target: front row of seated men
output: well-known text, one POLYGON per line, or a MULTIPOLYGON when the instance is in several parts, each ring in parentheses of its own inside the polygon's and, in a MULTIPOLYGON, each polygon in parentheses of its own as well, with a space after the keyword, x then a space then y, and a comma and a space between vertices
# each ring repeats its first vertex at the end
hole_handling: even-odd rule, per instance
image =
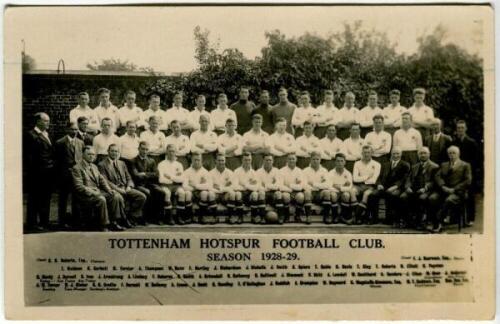
POLYGON ((177 161, 175 144, 167 145, 166 158, 157 165, 154 159, 148 155, 149 145, 145 140, 139 143, 139 155, 131 161, 120 161, 118 145, 112 143, 108 148, 108 156, 96 166, 94 162, 96 155, 92 146, 84 146, 82 161, 71 169, 75 198, 82 206, 94 207, 98 216, 101 230, 121 230, 140 224, 153 223, 184 224, 194 222, 194 216, 199 223, 216 222, 220 212, 226 214, 226 222, 232 224, 243 222, 243 217, 249 207, 252 223, 265 223, 268 205, 277 212, 279 225, 290 221, 290 206, 294 207, 294 221, 309 224, 314 204, 320 205, 324 223, 371 224, 379 222, 378 211, 380 198, 384 198, 386 205, 385 223, 400 227, 426 228, 436 232, 441 231, 444 219, 456 213, 466 199, 467 188, 471 183, 471 169, 469 164, 460 160, 460 151, 455 145, 448 148, 449 161, 444 163, 440 167, 429 159, 429 149, 423 146, 418 153, 418 162, 412 166, 401 159, 402 151, 397 147, 393 147, 390 161, 382 165, 372 158, 372 147, 366 144, 362 149, 362 159, 355 162, 352 175, 345 167, 346 159, 344 153, 337 153, 334 159, 335 167, 329 171, 321 165, 321 152, 312 152, 309 166, 304 169, 297 167, 297 156, 293 153, 286 155, 286 165, 280 169, 274 167, 274 157, 270 154, 264 154, 262 169, 254 170, 252 166, 252 153, 243 153, 240 167, 233 171, 226 167, 226 157, 223 153, 216 156, 216 168, 210 171, 203 167, 203 154, 192 153, 190 167, 185 170, 182 164, 177 161), (219 204, 224 205, 224 212, 218 209, 219 204), (192 203, 198 206, 195 210, 192 203))

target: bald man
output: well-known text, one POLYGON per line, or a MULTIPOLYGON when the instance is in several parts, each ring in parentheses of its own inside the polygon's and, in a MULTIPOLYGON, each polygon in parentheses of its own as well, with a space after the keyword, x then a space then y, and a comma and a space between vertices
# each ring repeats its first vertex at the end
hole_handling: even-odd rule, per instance
POLYGON ((442 122, 439 118, 434 118, 430 124, 430 128, 431 134, 425 137, 424 141, 424 145, 428 147, 430 152, 430 159, 439 165, 440 164, 447 161, 447 150, 450 145, 451 147, 452 140, 451 136, 442 133, 442 122))

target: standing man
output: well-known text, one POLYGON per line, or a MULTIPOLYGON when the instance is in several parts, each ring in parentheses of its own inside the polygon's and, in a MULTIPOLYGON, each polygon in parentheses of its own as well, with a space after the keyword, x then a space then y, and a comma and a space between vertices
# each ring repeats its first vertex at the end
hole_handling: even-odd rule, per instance
MULTIPOLYGON (((76 123, 70 122, 67 127, 67 134, 56 142, 55 145, 56 170, 58 171, 59 189, 58 194, 59 198, 58 205, 58 217, 59 225, 63 228, 67 228, 71 225, 75 225, 74 219, 69 219, 67 211, 67 205, 68 197, 73 189, 73 185, 71 173, 71 168, 82 161, 82 157, 83 147, 85 146, 84 142, 76 137, 78 130, 76 123)), ((72 208, 76 207, 72 202, 72 208)))
MULTIPOLYGON (((322 151, 322 165, 329 171, 333 169, 336 166, 335 157, 338 153, 344 153, 343 141, 336 137, 336 129, 335 125, 329 125, 327 129, 326 136, 320 140, 320 147, 322 151)), ((344 156, 344 165, 345 163, 345 154, 344 156)))
POLYGON ((166 141, 165 134, 159 130, 159 124, 160 120, 156 115, 152 115, 149 119, 149 129, 141 133, 140 140, 148 143, 149 149, 149 156, 154 159, 157 164, 164 159, 165 152, 166 146, 166 141))
POLYGON ((262 90, 260 96, 259 104, 256 108, 251 114, 258 114, 262 116, 262 128, 265 132, 269 134, 274 131, 274 127, 272 113, 272 107, 270 104, 270 96, 268 90, 262 90))
POLYGON ((367 106, 361 109, 359 114, 360 120, 360 124, 362 128, 361 131, 361 137, 365 137, 368 132, 372 129, 373 123, 373 117, 376 115, 382 115, 383 111, 378 105, 378 94, 374 91, 369 91, 367 106))
POLYGON ((99 220, 99 229, 102 231, 122 231, 125 229, 116 223, 125 218, 125 204, 121 195, 116 191, 110 188, 107 181, 99 171, 97 167, 93 162, 96 156, 95 152, 92 146, 85 146, 83 150, 82 161, 74 166, 71 171, 72 175, 75 193, 78 197, 79 202, 84 205, 96 209, 99 220))
POLYGON ((292 117, 292 125, 294 128, 294 135, 296 138, 303 135, 304 122, 308 122, 312 124, 313 120, 317 120, 317 112, 315 108, 311 106, 310 101, 310 97, 309 92, 303 91, 300 96, 299 101, 299 108, 295 109, 292 117))
POLYGON ((401 114, 407 111, 406 107, 400 105, 400 91, 396 89, 390 91, 389 96, 390 100, 390 104, 383 109, 383 114, 384 120, 385 130, 391 134, 391 137, 396 130, 400 128, 401 124, 401 114))
POLYGON ((228 107, 227 103, 228 101, 227 96, 224 92, 218 95, 218 104, 217 108, 211 111, 211 121, 213 125, 214 130, 218 136, 219 135, 225 132, 225 127, 227 119, 233 119, 237 125, 237 118, 236 114, 233 110, 228 107))
POLYGON ((273 157, 270 153, 264 154, 264 160, 263 167, 257 170, 257 176, 261 182, 261 185, 265 193, 265 203, 274 207, 278 214, 278 223, 283 224, 287 211, 284 209, 288 209, 288 206, 284 206, 283 202, 281 189, 282 185, 282 181, 279 169, 275 168, 273 165, 273 157))
POLYGON ((362 148, 362 159, 355 162, 354 166, 353 177, 356 192, 358 196, 358 204, 355 213, 355 220, 356 224, 362 224, 365 222, 370 225, 374 216, 378 214, 376 209, 378 209, 377 200, 373 198, 373 194, 377 192, 376 184, 380 174, 381 164, 372 159, 372 148, 368 145, 364 145, 362 148))
POLYGON ((426 105, 425 105, 424 101, 426 93, 425 89, 421 88, 415 88, 413 91, 414 103, 408 110, 412 117, 413 122, 413 126, 420 132, 422 137, 428 136, 428 131, 434 118, 434 113, 432 108, 426 105))
POLYGON ((273 129, 275 129, 278 119, 283 118, 285 119, 287 127, 285 131, 293 135, 292 121, 292 117, 294 113, 295 109, 297 109, 296 105, 290 102, 289 103, 287 90, 284 88, 280 88, 278 95, 279 95, 279 102, 273 108, 271 113, 272 119, 273 129))
POLYGON ((205 169, 209 171, 213 169, 215 165, 215 156, 217 148, 217 135, 209 129, 209 117, 205 115, 200 115, 199 123, 200 125, 200 129, 192 133, 190 139, 190 145, 192 153, 198 153, 202 154, 203 165, 205 169))
POLYGON ((361 129, 359 123, 352 123, 350 131, 350 137, 349 137, 343 141, 344 152, 346 155, 346 167, 351 173, 353 169, 355 162, 362 158, 362 147, 365 145, 363 140, 360 136, 361 129))
POLYGON ((310 164, 311 153, 320 149, 320 141, 313 133, 313 123, 306 121, 304 124, 304 134, 296 139, 296 145, 297 149, 296 153, 297 157, 297 166, 302 169, 307 168, 310 164))
POLYGON ((138 154, 138 149, 140 140, 138 136, 136 130, 137 132, 136 122, 132 121, 128 121, 126 124, 126 133, 120 137, 120 144, 119 148, 120 152, 120 157, 126 164, 130 171, 131 170, 132 162, 138 154))
POLYGON ((241 164, 241 156, 243 152, 243 147, 244 143, 242 135, 236 133, 236 124, 235 120, 231 119, 227 119, 226 124, 226 132, 220 135, 217 140, 218 152, 224 156, 224 162, 228 169, 232 171, 236 170, 241 164))
POLYGON ((160 94, 152 92, 149 97, 149 108, 142 113, 140 128, 143 130, 149 129, 149 122, 151 117, 154 116, 158 119, 158 129, 162 132, 166 134, 167 133, 169 124, 168 125, 167 117, 164 110, 162 110, 160 106, 161 102, 160 94))
POLYGON ((190 120, 189 111, 182 107, 183 101, 183 92, 177 92, 174 96, 173 100, 173 104, 171 108, 167 109, 165 113, 166 119, 165 124, 165 128, 168 128, 168 126, 172 120, 177 120, 180 124, 182 133, 188 136, 191 134, 190 129, 190 120))
POLYGON ((189 113, 189 129, 191 133, 200 129, 200 125, 199 120, 201 115, 204 115, 208 117, 210 130, 213 128, 211 121, 210 123, 211 114, 207 111, 205 107, 206 103, 206 99, 204 95, 198 95, 196 100, 196 104, 195 108, 191 111, 189 113))
MULTIPOLYGON (((337 208, 339 200, 341 206, 340 220, 347 224, 352 224, 352 209, 357 206, 356 192, 353 183, 352 174, 345 167, 346 159, 344 153, 337 153, 335 156, 335 168, 330 171, 329 173, 333 188, 331 192, 332 209, 337 208)), ((332 222, 334 223, 338 223, 339 219, 334 216, 332 222)))
MULTIPOLYGON (((307 183, 302 169, 296 167, 296 163, 297 159, 294 153, 289 153, 287 156, 287 165, 280 169, 282 184, 282 192, 283 202, 285 206, 289 206, 291 203, 295 205, 295 222, 302 222, 308 224, 310 223, 310 218, 308 214, 306 214, 305 203, 305 191, 307 188, 307 183)), ((289 221, 288 207, 285 211, 285 221, 289 221)))
POLYGON ((99 130, 100 123, 98 117, 96 113, 93 109, 89 107, 90 98, 88 92, 80 92, 78 95, 78 104, 75 108, 70 111, 69 118, 70 122, 78 122, 79 117, 86 117, 88 122, 88 126, 87 131, 95 135, 99 130))
POLYGON ((97 164, 108 156, 108 149, 111 144, 120 145, 120 138, 114 134, 112 127, 112 121, 109 117, 104 117, 101 122, 101 133, 94 137, 93 141, 93 145, 95 152, 97 155, 96 162, 97 164))
POLYGON ((93 140, 94 136, 89 133, 88 130, 89 120, 88 118, 84 116, 80 116, 77 120, 78 131, 76 137, 83 141, 85 145, 90 146, 93 144, 93 140))
POLYGON ((259 114, 254 114, 252 117, 252 129, 247 132, 243 135, 243 152, 248 152, 252 154, 252 166, 254 170, 258 169, 262 166, 264 153, 265 154, 269 152, 268 143, 269 134, 262 130, 262 123, 263 117, 259 114))
POLYGON ((396 146, 402 149, 402 159, 412 165, 418 162, 418 156, 417 151, 423 146, 422 141, 421 133, 419 131, 412 127, 412 115, 408 112, 402 113, 402 124, 401 129, 397 130, 394 134, 393 139, 393 146, 396 146))
POLYGON ((180 123, 176 120, 172 120, 170 123, 171 135, 166 137, 166 145, 173 144, 176 148, 176 153, 177 161, 183 165, 184 170, 188 168, 189 166, 188 156, 191 151, 190 140, 188 136, 182 134, 181 129, 180 123))
POLYGON ((235 223, 232 216, 235 215, 239 218, 239 214, 241 211, 240 205, 236 209, 236 201, 241 201, 241 192, 235 190, 235 184, 238 180, 234 178, 234 174, 230 169, 226 168, 226 160, 224 154, 218 153, 216 159, 216 167, 208 173, 210 173, 213 185, 213 189, 216 195, 216 202, 222 203, 227 208, 225 222, 231 224, 235 223))
POLYGON ((241 87, 239 94, 239 100, 231 105, 230 109, 234 111, 236 115, 237 125, 237 133, 241 135, 245 133, 250 130, 251 126, 251 116, 253 112, 256 108, 254 103, 248 99, 249 97, 249 89, 246 87, 241 87))
POLYGON ((331 90, 326 90, 324 96, 324 102, 321 106, 317 107, 317 112, 316 117, 313 121, 316 125, 315 131, 315 135, 320 139, 324 138, 328 127, 332 125, 336 125, 339 121, 340 117, 340 110, 335 106, 333 102, 334 98, 334 92, 331 90))
POLYGON ((442 123, 440 119, 434 118, 432 121, 430 126, 431 134, 425 137, 424 145, 428 147, 430 151, 430 159, 435 162, 439 165, 444 162, 448 161, 447 154, 447 147, 451 146, 452 140, 451 136, 442 133, 441 131, 442 123))
POLYGON ((340 117, 337 126, 337 136, 343 140, 350 136, 349 135, 351 128, 351 124, 359 123, 360 119, 360 113, 359 109, 355 107, 354 102, 355 104, 355 96, 353 92, 348 92, 345 94, 344 105, 340 110, 340 117))
MULTIPOLYGON (((236 190, 241 192, 242 202, 251 208, 251 222, 255 224, 265 223, 265 193, 261 183, 260 182, 256 171, 252 167, 252 155, 249 153, 244 153, 242 157, 242 164, 234 173, 234 178, 238 180, 236 190)), ((238 223, 242 223, 242 218, 239 218, 238 223)))
POLYGON ((110 102, 110 95, 111 91, 105 88, 101 88, 98 90, 99 100, 99 105, 93 109, 97 115, 99 122, 102 127, 102 120, 107 119, 111 120, 111 128, 113 133, 115 133, 120 124, 119 119, 118 112, 118 108, 110 102))
POLYGON ((323 222, 326 224, 331 224, 334 218, 338 218, 338 204, 332 210, 331 197, 331 192, 332 186, 331 179, 327 170, 321 166, 321 154, 317 151, 313 151, 311 154, 310 166, 304 169, 303 173, 306 180, 308 188, 305 192, 305 201, 306 215, 310 215, 311 211, 312 203, 319 203, 322 207, 323 222))
POLYGON ((389 155, 391 148, 392 142, 392 138, 390 134, 384 130, 384 117, 380 114, 376 114, 373 118, 373 131, 369 132, 366 136, 364 140, 365 144, 372 146, 373 150, 373 158, 382 165, 389 160, 389 155))
MULTIPOLYGON (((292 134, 286 132, 286 120, 283 118, 281 118, 276 121, 276 130, 273 134, 269 136, 267 146, 270 152, 274 157, 274 163, 277 168, 282 168, 286 165, 287 161, 287 155, 293 152, 294 153, 297 151, 296 146, 296 142, 292 134)), ((296 160, 296 156, 294 155, 294 156, 296 160)))
POLYGON ((118 116, 120 124, 120 128, 119 129, 118 134, 123 134, 127 125, 129 121, 133 122, 137 125, 141 120, 143 111, 142 108, 138 107, 135 102, 136 100, 136 94, 133 90, 128 90, 125 94, 125 104, 118 111, 118 116))

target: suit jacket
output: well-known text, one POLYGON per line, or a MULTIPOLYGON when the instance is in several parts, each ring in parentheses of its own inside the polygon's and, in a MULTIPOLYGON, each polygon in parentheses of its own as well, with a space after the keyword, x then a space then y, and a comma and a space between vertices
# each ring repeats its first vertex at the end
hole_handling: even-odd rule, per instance
POLYGON ((58 170, 63 171, 67 171, 71 168, 78 163, 82 161, 82 154, 84 145, 83 141, 77 138, 75 140, 75 145, 73 146, 70 141, 70 137, 66 135, 58 140, 55 144, 55 149, 56 163, 58 170))
POLYGON ((71 170, 73 181, 75 193, 83 197, 87 197, 92 196, 96 194, 96 190, 107 192, 111 192, 111 189, 108 184, 106 180, 100 173, 96 165, 92 163, 88 163, 84 161, 82 161, 75 165, 71 170))
POLYGON ((451 136, 442 133, 439 139, 436 144, 433 140, 433 136, 432 134, 425 137, 424 146, 427 146, 431 152, 430 159, 438 163, 441 163, 448 160, 447 150, 450 145, 451 147, 452 140, 451 136), (431 148, 435 145, 439 146, 438 147, 438 154, 433 154, 434 150, 431 148))
POLYGON ((478 145, 475 140, 470 137, 466 135, 462 141, 457 137, 453 139, 452 144, 456 146, 460 149, 460 159, 466 162, 470 163, 473 168, 476 168, 480 166, 481 157, 479 155, 478 145))
POLYGON ((463 195, 471 184, 472 180, 471 168, 470 164, 461 160, 458 160, 452 169, 450 162, 446 162, 442 163, 440 168, 435 177, 436 183, 440 188, 444 186, 455 189, 458 195, 463 195))
POLYGON ((85 133, 85 135, 81 135, 80 132, 78 132, 76 137, 81 140, 83 141, 86 146, 92 146, 93 144, 93 140, 94 136, 88 133, 85 133))
POLYGON ((137 186, 143 186, 153 184, 158 184, 159 180, 159 174, 156 163, 152 158, 148 157, 145 159, 143 159, 139 156, 138 156, 132 160, 132 169, 131 171, 133 179, 137 186), (143 171, 147 175, 143 176, 138 175, 143 171))
POLYGON ((410 165, 406 162, 401 159, 397 164, 395 168, 392 168, 392 161, 384 163, 382 170, 381 175, 378 179, 378 184, 383 185, 385 189, 386 189, 395 185, 401 190, 404 185, 410 169, 410 165))
POLYGON ((52 169, 55 165, 54 154, 54 148, 51 142, 42 135, 38 133, 33 129, 28 132, 25 139, 25 157, 27 165, 28 171, 35 172, 42 170, 52 169))
POLYGON ((116 190, 125 188, 129 186, 131 187, 135 186, 125 163, 121 160, 117 160, 117 168, 114 166, 109 158, 106 158, 97 165, 101 173, 108 182, 108 183, 111 188, 116 190))
POLYGON ((413 165, 411 169, 410 173, 405 184, 405 188, 411 188, 414 192, 425 187, 427 188, 427 191, 431 191, 435 184, 435 175, 439 168, 438 164, 434 163, 433 161, 429 160, 423 167, 420 162, 413 165))

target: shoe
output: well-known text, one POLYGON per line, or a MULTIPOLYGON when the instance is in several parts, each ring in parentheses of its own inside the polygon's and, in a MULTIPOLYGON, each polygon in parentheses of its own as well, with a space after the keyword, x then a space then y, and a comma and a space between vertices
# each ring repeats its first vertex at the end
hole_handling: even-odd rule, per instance
POLYGON ((465 226, 466 227, 472 227, 474 225, 474 221, 468 221, 464 224, 465 226))
POLYGON ((116 223, 112 223, 108 225, 107 229, 111 231, 124 231, 124 228, 119 225, 116 223))
POLYGON ((308 225, 311 224, 310 217, 311 216, 306 216, 304 222, 304 223, 308 225))
POLYGON ((442 225, 441 224, 437 224, 439 225, 433 227, 432 232, 435 233, 440 233, 443 229, 442 225))
POLYGON ((212 220, 211 224, 215 224, 219 223, 219 218, 217 216, 213 216, 213 222, 212 220))
POLYGON ((127 228, 132 228, 133 226, 128 219, 124 219, 122 222, 122 227, 127 228))

